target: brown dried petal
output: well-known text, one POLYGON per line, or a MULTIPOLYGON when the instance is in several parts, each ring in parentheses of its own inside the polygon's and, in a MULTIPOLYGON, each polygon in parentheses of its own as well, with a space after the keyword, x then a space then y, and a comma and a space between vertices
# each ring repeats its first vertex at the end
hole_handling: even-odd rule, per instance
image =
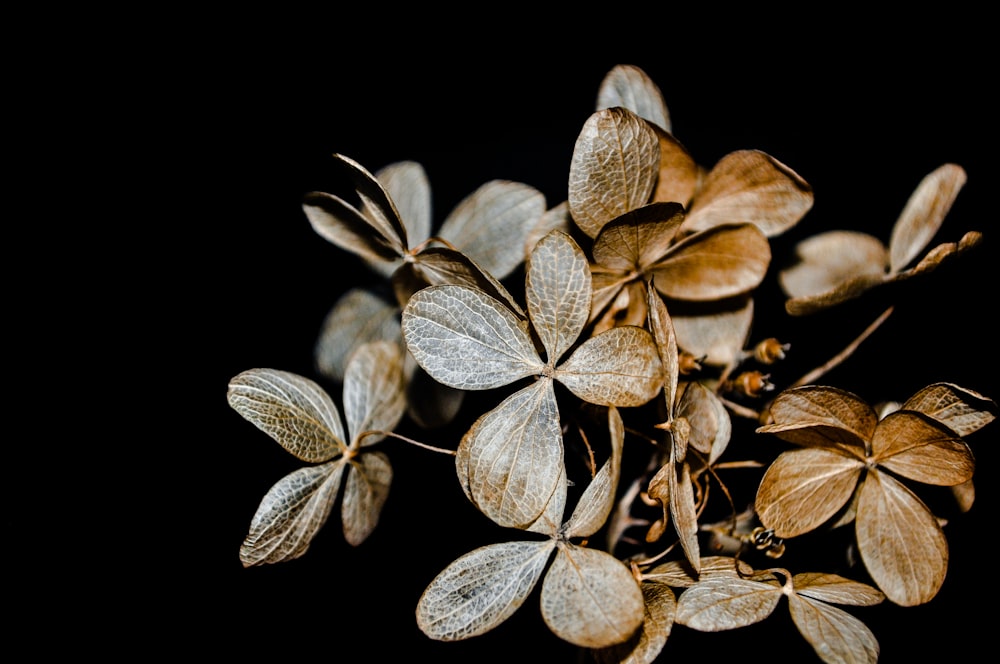
POLYGON ((585 254, 570 236, 560 231, 551 231, 536 244, 527 268, 525 296, 531 322, 546 351, 548 366, 554 366, 568 349, 576 342, 589 317, 591 310, 591 272, 585 254))
POLYGON ((343 381, 347 360, 356 348, 368 341, 382 340, 402 342, 400 323, 400 308, 371 291, 360 288, 352 288, 342 295, 324 318, 314 351, 318 372, 339 383, 343 381))
POLYGON ((678 414, 683 416, 690 426, 690 432, 688 442, 693 448, 708 456, 709 465, 715 463, 728 446, 732 430, 732 425, 730 413, 717 394, 698 381, 687 383, 678 406, 678 414))
POLYGON ((251 521, 249 531, 240 548, 240 559, 244 567, 272 563, 277 563, 298 558, 306 552, 319 529, 326 523, 337 495, 345 466, 341 458, 322 465, 305 467, 290 473, 272 486, 262 500, 251 521))
POLYGON ((358 456, 348 468, 342 505, 342 521, 345 539, 351 546, 357 546, 364 542, 377 526, 382 509, 387 499, 393 476, 392 469, 387 456, 382 451, 372 451, 358 456))
POLYGON ((240 373, 230 381, 227 394, 228 404, 248 421, 267 434, 298 459, 309 463, 326 462, 346 449, 348 442, 338 409, 326 391, 313 381, 293 373, 271 369, 252 369, 240 373))
POLYGON ((749 336, 754 314, 754 302, 748 295, 695 307, 686 306, 682 303, 672 304, 671 316, 680 349, 701 360, 705 364, 713 366, 728 366, 738 361, 742 356, 744 347, 749 336))
POLYGON ((671 126, 668 109, 660 89, 652 79, 641 69, 633 65, 622 64, 614 67, 606 74, 599 87, 595 111, 620 106, 628 109, 666 131, 671 131, 671 126))
POLYGON ((554 634, 571 643, 585 648, 601 648, 621 643, 635 633, 644 620, 644 606, 643 595, 629 568, 618 559, 604 551, 571 545, 559 549, 543 580, 540 599, 542 617, 554 634))
POLYGON ((681 592, 677 605, 676 622, 698 631, 713 632, 729 630, 748 626, 760 622, 772 614, 783 594, 780 585, 775 582, 763 582, 740 578, 708 578, 681 592))
POLYGON ((924 250, 938 231, 957 196, 967 179, 964 169, 955 164, 944 164, 923 178, 914 191, 894 225, 889 243, 889 264, 891 273, 897 273, 903 270, 920 252, 924 250))
POLYGON ((605 268, 626 273, 641 270, 663 257, 670 247, 684 218, 684 208, 678 203, 652 203, 631 211, 605 225, 594 240, 592 255, 594 262, 605 268))
POLYGON ((922 388, 901 405, 901 409, 919 411, 941 422, 963 437, 976 431, 995 419, 996 403, 987 397, 975 391, 948 382, 937 382, 922 388))
POLYGON ((866 281, 877 282, 886 279, 888 267, 888 253, 882 241, 866 233, 843 230, 836 230, 817 234, 798 243, 795 248, 795 262, 781 269, 778 275, 779 282, 785 294, 791 298, 805 298, 833 291, 850 280, 864 277, 866 281))
POLYGON ((636 634, 620 644, 597 650, 592 653, 598 664, 652 664, 665 645, 672 629, 676 612, 676 598, 671 588, 665 584, 656 582, 643 582, 641 586, 645 606, 643 624, 636 634))
POLYGON ((792 440, 784 434, 793 429, 804 427, 830 427, 843 430, 846 435, 840 439, 844 444, 867 446, 878 423, 877 413, 867 403, 854 394, 835 387, 809 385, 785 390, 777 395, 770 406, 771 424, 757 428, 757 433, 774 433, 787 440, 792 440))
POLYGON ((521 541, 486 545, 463 555, 451 563, 433 579, 423 592, 416 607, 416 622, 421 631, 431 639, 448 642, 464 640, 490 631, 510 617, 525 601, 540 578, 550 558, 556 542, 548 539, 543 541, 521 541))
POLYGON ((771 258, 770 246, 764 234, 753 224, 716 226, 686 238, 672 247, 668 253, 646 271, 655 277, 655 285, 660 292, 673 299, 692 301, 717 300, 748 292, 760 284, 767 272, 771 258))
POLYGON ((726 155, 711 169, 690 205, 684 228, 686 232, 701 231, 718 225, 749 223, 754 225, 768 237, 774 237, 793 227, 812 208, 814 196, 810 185, 789 167, 766 153, 756 150, 738 150, 726 155))
POLYGON ((864 461, 819 448, 803 448, 784 452, 777 457, 762 477, 755 500, 755 509, 764 527, 774 530, 775 535, 782 538, 794 537, 813 530, 828 520, 849 501, 864 467, 864 461))
POLYGON ((835 574, 827 573, 800 573, 793 576, 793 585, 797 594, 810 597, 828 603, 858 606, 872 606, 881 603, 885 598, 883 593, 877 589, 867 584, 851 580, 835 574))
POLYGON ((482 185, 460 202, 447 217, 440 228, 438 235, 447 240, 457 249, 471 258, 484 270, 498 279, 504 279, 525 260, 523 246, 529 234, 545 212, 545 197, 540 191, 526 184, 502 180, 493 180, 482 185))
POLYGON ((558 411, 551 379, 541 379, 506 398, 503 402, 479 418, 465 435, 462 444, 469 446, 463 456, 467 460, 469 492, 475 505, 490 519, 502 526, 520 528, 532 524, 546 508, 563 472, 563 444, 558 411))
POLYGON ((820 659, 827 664, 839 664, 845 662, 860 664, 876 664, 880 650, 879 645, 873 633, 862 621, 843 610, 794 593, 789 598, 789 608, 792 619, 801 635, 813 648, 820 659))
POLYGON ((659 142, 661 156, 657 181, 652 200, 656 202, 678 202, 687 206, 695 192, 701 184, 705 175, 704 169, 698 165, 688 151, 674 136, 658 127, 653 127, 659 142))
POLYGON ((651 335, 646 329, 633 326, 622 326, 612 328, 586 340, 553 372, 553 376, 579 398, 593 404, 624 407, 646 404, 662 389, 663 381, 662 367, 656 347, 651 335))
POLYGON ((678 560, 661 563, 643 575, 644 579, 655 580, 676 587, 689 587, 703 580, 714 578, 732 579, 750 575, 753 571, 752 567, 747 563, 728 556, 706 556, 701 558, 700 573, 696 573, 687 560, 678 560))
POLYGON ((856 539, 861 557, 873 580, 891 602, 904 606, 914 606, 928 602, 937 594, 946 575, 948 560, 948 545, 937 519, 917 496, 901 483, 885 473, 876 471, 869 473, 861 487, 856 518, 856 539))
POLYGON ((962 483, 972 478, 975 466, 972 452, 963 440, 931 417, 915 411, 896 411, 883 419, 877 427, 872 442, 872 459, 881 466, 899 475, 920 482, 936 485, 950 486, 962 483))
POLYGON ((656 180, 660 158, 658 139, 648 123, 633 112, 620 106, 597 111, 588 118, 576 141, 570 167, 568 191, 568 202, 573 221, 587 236, 594 238, 606 223, 649 202, 656 180))

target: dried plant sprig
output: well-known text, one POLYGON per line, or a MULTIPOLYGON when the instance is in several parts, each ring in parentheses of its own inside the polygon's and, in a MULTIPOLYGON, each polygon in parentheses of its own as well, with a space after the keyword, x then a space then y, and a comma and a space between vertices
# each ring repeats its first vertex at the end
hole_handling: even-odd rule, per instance
POLYGON ((905 401, 870 405, 861 396, 817 381, 851 358, 893 311, 892 305, 851 343, 796 381, 771 382, 794 352, 756 311, 755 296, 775 267, 788 314, 800 316, 843 304, 878 286, 926 273, 980 243, 983 234, 970 230, 957 243, 942 243, 912 264, 933 239, 967 178, 961 166, 946 163, 921 180, 896 223, 887 246, 861 232, 843 229, 813 236, 797 245, 798 263, 773 264, 772 239, 803 222, 814 203, 812 186, 785 163, 760 150, 734 150, 706 169, 676 139, 661 89, 636 65, 619 65, 608 72, 574 146, 564 201, 550 207, 534 187, 505 180, 488 181, 460 202, 433 234, 429 181, 420 163, 402 160, 372 172, 347 155, 333 154, 353 196, 311 191, 303 199, 303 212, 317 235, 359 258, 387 282, 393 301, 375 291, 349 287, 326 317, 314 350, 318 374, 343 386, 346 427, 326 390, 305 376, 274 369, 251 369, 230 380, 229 406, 308 465, 277 482, 261 503, 239 552, 244 566, 285 562, 304 555, 343 490, 341 511, 345 540, 359 547, 375 529, 393 477, 387 454, 372 445, 390 439, 454 457, 455 479, 467 500, 491 523, 522 533, 513 540, 479 546, 444 566, 417 600, 416 623, 431 640, 458 641, 484 634, 510 618, 540 583, 540 615, 555 636, 589 650, 601 664, 650 664, 661 655, 677 625, 710 633, 765 621, 786 596, 794 624, 822 661, 877 661, 879 644, 864 622, 834 604, 915 606, 936 597, 950 562, 945 520, 917 496, 921 484, 950 488, 961 511, 974 502, 972 436, 996 418, 996 404, 987 396, 949 382, 932 383, 905 401), (791 573, 768 562, 797 551, 799 539, 849 531, 861 564, 848 566, 875 586, 830 572, 791 573), (464 412, 473 423, 459 438, 432 445, 394 431, 407 417, 427 434, 464 412), (470 391, 502 393, 500 403, 477 414, 464 410, 470 391), (763 436, 792 445, 768 458, 755 445, 763 436), (758 473, 748 496, 727 479, 736 473, 758 473), (601 432, 587 432, 597 413, 601 432), (767 561, 759 572, 749 559, 767 561))

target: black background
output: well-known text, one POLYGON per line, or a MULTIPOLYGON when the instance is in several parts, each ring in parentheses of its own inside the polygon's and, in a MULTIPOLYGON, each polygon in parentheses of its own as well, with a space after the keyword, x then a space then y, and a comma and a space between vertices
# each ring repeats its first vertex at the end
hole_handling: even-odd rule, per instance
MULTIPOLYGON (((994 120, 995 57, 978 39, 974 16, 902 30, 893 25, 839 24, 821 41, 815 24, 790 29, 766 22, 721 31, 635 15, 538 28, 528 19, 484 26, 458 22, 453 31, 399 35, 376 20, 355 22, 302 15, 279 27, 260 14, 245 24, 220 20, 178 32, 155 60, 158 115, 142 135, 161 130, 156 151, 172 169, 145 205, 167 207, 172 218, 161 227, 169 272, 154 285, 165 301, 153 375, 146 374, 147 430, 163 443, 115 488, 130 501, 128 524, 107 524, 108 536, 123 540, 113 554, 103 553, 86 592, 113 598, 115 623, 152 651, 214 654, 246 660, 319 656, 338 661, 576 661, 577 652, 551 634, 538 618, 537 592, 503 626, 465 643, 430 642, 416 627, 413 612, 420 594, 436 573, 463 552, 506 538, 463 500, 449 459, 391 442, 387 447, 396 475, 380 524, 369 540, 355 549, 344 543, 335 515, 301 560, 244 570, 237 554, 253 513, 269 486, 298 466, 294 459, 226 405, 228 379, 249 367, 273 367, 317 378, 311 353, 324 316, 344 289, 368 277, 359 262, 313 233, 300 208, 303 193, 329 187, 331 152, 345 153, 372 170, 402 158, 422 162, 431 181, 435 223, 481 183, 498 177, 533 184, 553 205, 564 199, 574 140, 594 106, 600 80, 616 63, 638 64, 660 85, 676 135, 706 167, 735 149, 762 149, 791 167, 815 188, 815 205, 803 223, 772 243, 776 257, 804 236, 832 228, 862 229, 886 241, 892 224, 922 177, 946 161, 961 164, 970 177, 934 242, 956 241, 968 230, 984 231, 984 245, 897 293, 897 311, 871 340, 824 380, 871 400, 904 399, 930 382, 949 381, 997 399, 993 323, 996 295, 994 120)), ((977 503, 947 528, 952 559, 942 592, 927 606, 881 606, 858 612, 880 640, 883 663, 961 651, 964 661, 977 661, 992 638, 981 629, 989 600, 997 497, 993 424, 969 440, 977 457, 977 503)), ((700 634, 676 626, 661 661, 701 655, 747 661, 810 661, 813 656, 780 607, 772 621, 732 633, 700 634)), ((837 350, 879 312, 877 304, 858 304, 811 321, 780 320, 803 371, 837 350)), ((108 624, 91 634, 94 649, 121 644, 108 624)), ((442 434, 425 441, 446 448, 458 443, 442 434)), ((764 299, 760 309, 780 312, 780 301, 764 299)))

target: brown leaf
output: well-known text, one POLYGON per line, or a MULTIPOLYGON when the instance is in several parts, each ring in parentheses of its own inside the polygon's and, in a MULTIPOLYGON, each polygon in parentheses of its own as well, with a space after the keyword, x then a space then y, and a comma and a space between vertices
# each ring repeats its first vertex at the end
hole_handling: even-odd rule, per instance
POLYGON ((594 658, 600 664, 651 664, 662 651, 672 630, 676 609, 676 598, 670 587, 662 583, 648 581, 641 584, 644 602, 644 620, 639 630, 631 637, 622 643, 593 651, 594 658))
POLYGON ((784 452, 778 456, 765 473, 758 488, 754 507, 765 528, 773 529, 776 536, 787 539, 809 532, 824 523, 849 501, 865 466, 863 458, 852 458, 839 453, 819 448, 802 448, 784 452))
POLYGON ((696 191, 701 184, 705 175, 704 169, 698 165, 685 147, 671 134, 657 127, 653 127, 659 142, 661 156, 656 187, 652 198, 652 202, 678 202, 687 206, 696 191))
POLYGON ((621 64, 612 68, 601 81, 598 91, 596 110, 601 110, 618 106, 624 107, 668 132, 671 128, 669 113, 661 91, 654 81, 640 68, 633 65, 621 64))
POLYGON ((679 302, 671 302, 671 315, 680 348, 707 365, 721 367, 733 365, 742 359, 744 347, 749 336, 754 314, 754 303, 751 297, 744 295, 722 301, 694 304, 679 302))
POLYGON ((360 546, 376 528, 384 505, 388 497, 393 475, 388 457, 379 450, 357 456, 353 464, 349 464, 342 503, 342 522, 345 540, 353 546, 360 546))
POLYGON ((757 433, 772 433, 785 440, 801 445, 832 445, 849 454, 857 455, 866 449, 878 423, 877 415, 872 407, 855 395, 839 388, 809 385, 782 391, 776 396, 770 407, 772 423, 758 428, 757 433))
POLYGON ((955 164, 944 164, 924 177, 911 195, 893 227, 889 245, 889 271, 894 274, 902 271, 920 252, 924 250, 937 233, 960 191, 967 179, 964 169, 955 164))
POLYGON ((962 483, 972 478, 975 466, 972 453, 967 444, 949 429, 927 415, 913 411, 896 411, 880 421, 872 440, 872 460, 880 466, 900 475, 923 483, 950 486, 962 483))
POLYGON ((792 580, 796 593, 805 596, 828 603, 859 606, 872 606, 881 603, 885 598, 883 593, 870 585, 845 578, 836 574, 826 573, 802 573, 794 575, 792 580))
POLYGON ((788 598, 791 617, 798 631, 813 648, 820 659, 828 664, 838 664, 846 662, 876 664, 880 650, 879 645, 873 633, 862 621, 841 609, 793 592, 788 598))
POLYGON ((902 405, 903 409, 922 412, 941 422, 963 437, 977 431, 996 418, 997 405, 994 401, 977 392, 950 383, 938 382, 921 389, 902 405))
POLYGON ((549 628, 559 637, 576 645, 588 648, 602 648, 623 642, 637 631, 644 619, 644 604, 642 591, 627 566, 613 556, 601 550, 573 546, 557 548, 557 553, 543 580, 540 599, 542 617, 549 628))
POLYGON ((770 247, 767 239, 757 227, 751 224, 716 226, 688 237, 676 244, 647 271, 654 277, 656 286, 664 296, 680 300, 697 301, 722 299, 745 293, 757 287, 766 275, 771 259, 770 247))
POLYGON ((751 223, 769 237, 774 237, 793 227, 812 207, 814 196, 810 185, 789 167, 766 153, 756 150, 738 150, 725 155, 709 172, 690 205, 684 227, 684 232, 697 232, 719 225, 751 223))
POLYGON ((545 197, 540 191, 526 184, 504 180, 492 180, 482 185, 459 202, 442 223, 438 236, 451 242, 452 246, 472 259, 484 271, 499 279, 504 279, 525 260, 524 243, 545 212, 545 197))
POLYGON ((696 572, 686 559, 665 562, 658 565, 643 575, 643 579, 655 580, 673 587, 685 588, 694 585, 700 581, 714 578, 731 579, 748 576, 753 573, 752 567, 745 562, 729 556, 705 556, 700 559, 700 572, 696 572))
POLYGON ((861 488, 855 523, 857 546, 862 559, 873 580, 891 602, 904 606, 914 606, 928 602, 937 594, 945 578, 948 562, 948 547, 946 538, 937 520, 920 499, 901 483, 885 473, 876 471, 868 474, 861 488))
POLYGON ((778 274, 779 282, 786 295, 794 300, 814 297, 835 290, 855 278, 860 283, 873 283, 883 281, 888 276, 888 252, 882 241, 866 233, 846 230, 835 230, 818 234, 799 242, 795 247, 794 262, 782 268, 778 274))
POLYGON ((628 109, 616 107, 596 111, 586 121, 576 141, 570 166, 568 193, 569 208, 574 222, 587 236, 594 238, 606 223, 649 202, 655 183, 660 159, 658 138, 646 121, 628 109))
POLYGON ((668 465, 668 478, 670 497, 670 513, 685 556, 697 572, 700 568, 700 551, 698 539, 698 531, 697 510, 695 502, 689 465, 685 462, 675 463, 672 457, 668 465))
POLYGON ((715 632, 745 627, 762 621, 771 615, 783 595, 781 586, 775 581, 766 582, 740 578, 719 578, 713 577, 701 581, 683 591, 678 598, 676 622, 698 631, 715 632))

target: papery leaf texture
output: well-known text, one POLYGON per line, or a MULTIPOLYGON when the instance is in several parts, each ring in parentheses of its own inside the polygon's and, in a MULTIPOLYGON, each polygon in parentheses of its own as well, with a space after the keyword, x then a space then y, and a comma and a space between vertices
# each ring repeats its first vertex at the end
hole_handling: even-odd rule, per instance
POLYGON ((820 660, 828 664, 855 663, 875 664, 878 660, 880 647, 873 633, 861 620, 841 609, 793 592, 788 598, 790 612, 793 622, 800 633, 813 648, 820 660))
POLYGON ((240 547, 239 556, 244 567, 282 562, 300 557, 306 552, 319 529, 327 522, 338 492, 346 465, 338 459, 321 465, 302 468, 287 475, 274 485, 265 495, 252 518, 248 533, 240 547))
POLYGON ((881 240, 867 233, 848 230, 834 230, 821 233, 804 239, 795 246, 795 261, 779 271, 779 282, 786 295, 792 299, 818 295, 833 290, 850 280, 868 276, 871 281, 882 281, 888 274, 888 251, 881 240))
POLYGON ((963 437, 975 432, 996 419, 997 404, 992 400, 977 392, 951 383, 939 382, 924 387, 912 396, 902 405, 902 409, 922 412, 941 422, 963 437))
POLYGON ((673 560, 658 564, 650 570, 643 574, 643 579, 664 583, 672 587, 683 588, 688 588, 702 581, 714 578, 733 579, 748 576, 753 573, 753 568, 744 561, 728 556, 703 556, 700 560, 700 570, 696 571, 686 559, 673 560))
POLYGON ((606 223, 649 202, 654 188, 660 159, 659 144, 656 134, 645 120, 626 108, 615 107, 596 111, 586 121, 575 143, 569 172, 568 201, 571 215, 575 223, 587 236, 594 238, 606 223))
POLYGON ((957 434, 929 416, 919 412, 902 410, 890 414, 879 422, 872 440, 872 460, 880 466, 904 477, 921 482, 936 485, 953 486, 971 479, 975 468, 974 459, 970 448, 957 434))
POLYGON ((786 164, 759 150, 737 150, 722 157, 708 173, 690 205, 683 229, 687 232, 699 231, 719 225, 751 223, 769 237, 780 235, 797 224, 813 206, 814 196, 811 186, 786 164))
POLYGON ((400 321, 401 309, 371 290, 363 288, 351 288, 341 295, 324 318, 314 351, 316 367, 321 374, 337 382, 343 382, 348 359, 356 348, 367 341, 386 340, 402 344, 400 321))
POLYGON ((821 601, 835 604, 859 606, 873 606, 881 603, 886 598, 882 592, 868 584, 856 581, 831 573, 800 573, 794 575, 792 580, 796 593, 821 601))
POLYGON ((393 473, 388 457, 382 451, 373 451, 357 456, 348 469, 341 509, 345 540, 353 546, 358 546, 365 541, 377 525, 383 508, 389 494, 393 473))
POLYGON ((672 589, 665 584, 653 581, 641 583, 641 589, 645 606, 643 623, 637 632, 631 637, 621 643, 592 651, 596 661, 600 664, 651 664, 662 651, 672 630, 676 608, 676 598, 672 589))
POLYGON ((754 301, 748 294, 710 303, 710 307, 686 305, 680 302, 672 302, 671 317, 680 348, 709 366, 720 367, 730 366, 741 360, 746 342, 749 337, 754 314, 754 301))
POLYGON ((343 389, 343 405, 352 447, 366 447, 381 441, 386 433, 394 429, 401 419, 406 409, 403 363, 404 351, 399 343, 387 341, 377 341, 364 344, 350 357, 345 374, 343 389))
POLYGON ((655 279, 655 284, 661 293, 673 299, 691 301, 719 300, 749 292, 760 285, 767 273, 771 258, 770 244, 762 231, 752 224, 729 224, 715 226, 685 238, 673 246, 667 254, 647 270, 655 279))
POLYGON ((432 639, 443 641, 459 641, 488 632, 511 616, 524 602, 541 576, 555 546, 553 539, 535 542, 527 541, 486 545, 465 554, 451 563, 433 579, 420 596, 416 609, 416 620, 421 631, 432 639))
POLYGON ((841 389, 825 386, 808 385, 782 391, 773 400, 769 409, 771 423, 757 428, 758 433, 773 433, 784 440, 801 445, 834 446, 849 454, 859 455, 866 449, 878 423, 878 416, 872 407, 856 395, 841 389))
POLYGON ((783 594, 781 586, 776 582, 765 582, 741 578, 720 578, 705 579, 686 589, 679 595, 676 617, 678 623, 699 631, 708 632, 722 631, 744 627, 760 622, 772 614, 783 594))
POLYGON ((889 263, 890 273, 897 273, 903 270, 930 242, 937 233, 967 179, 964 169, 955 164, 944 164, 924 177, 911 195, 894 225, 889 242, 889 263))
POLYGON ((595 475, 581 495, 575 509, 565 525, 564 531, 567 538, 582 537, 589 537, 598 531, 605 523, 614 505, 621 468, 622 449, 625 435, 624 425, 619 410, 611 406, 608 410, 608 423, 610 446, 609 458, 595 475))
POLYGON ((922 501, 907 487, 887 474, 877 471, 868 474, 860 490, 855 529, 858 549, 867 570, 878 587, 890 601, 903 606, 914 606, 928 602, 938 593, 945 578, 949 557, 947 540, 936 518, 922 501))
POLYGON ((530 232, 541 219, 546 210, 545 197, 540 191, 526 184, 504 180, 492 180, 482 185, 459 202, 443 222, 438 235, 451 243, 453 247, 470 257, 484 270, 498 279, 507 278, 525 259, 523 245, 530 232))
POLYGON ((347 442, 339 410, 325 390, 310 379, 285 371, 264 368, 244 371, 230 381, 227 396, 230 406, 300 460, 310 463, 325 462, 346 449, 347 442))
POLYGON ((583 342, 553 373, 554 378, 564 385, 575 395, 585 401, 599 405, 627 407, 645 404, 658 394, 662 387, 663 377, 660 360, 651 336, 643 327, 623 326, 609 329, 583 342))
POLYGON ((554 230, 540 240, 533 251, 527 267, 525 293, 530 320, 546 352, 548 366, 554 366, 579 337, 590 313, 591 279, 589 267, 585 254, 568 234, 554 230))
POLYGON ((640 68, 633 65, 624 64, 613 67, 605 76, 599 86, 595 111, 618 106, 629 109, 639 116, 655 124, 667 132, 672 131, 668 108, 658 85, 640 68))
POLYGON ((534 522, 548 504, 563 471, 563 446, 558 409, 551 379, 544 378, 512 394, 497 406, 480 417, 462 438, 456 462, 466 466, 458 469, 460 479, 465 474, 471 500, 486 516, 501 526, 523 528, 534 522))
POLYGON ((541 595, 541 613, 546 624, 557 636, 576 645, 589 648, 600 648, 620 643, 631 636, 643 622, 644 614, 643 596, 638 584, 625 564, 607 552, 571 545, 564 545, 559 548, 553 561, 542 582, 541 595))
POLYGON ((765 527, 774 530, 775 535, 782 538, 794 537, 813 530, 828 520, 848 502, 865 467, 864 460, 821 448, 803 448, 782 452, 768 468, 760 482, 755 501, 755 509, 765 527))

